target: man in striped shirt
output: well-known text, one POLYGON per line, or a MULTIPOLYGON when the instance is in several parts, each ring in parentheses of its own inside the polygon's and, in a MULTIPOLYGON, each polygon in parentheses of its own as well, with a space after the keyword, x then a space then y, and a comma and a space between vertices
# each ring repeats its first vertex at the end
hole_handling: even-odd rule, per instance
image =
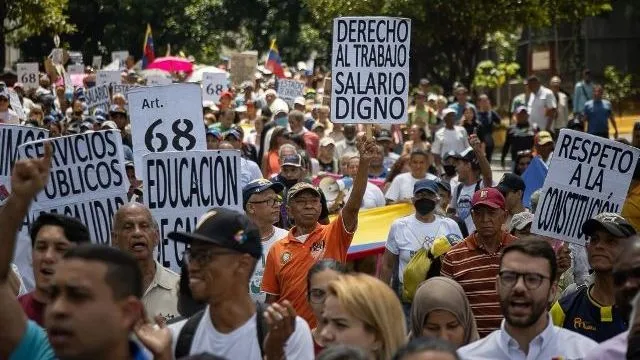
POLYGON ((505 200, 502 194, 496 188, 484 188, 475 192, 471 201, 471 214, 476 230, 467 238, 450 249, 444 256, 442 262, 441 274, 458 282, 463 288, 468 298, 477 323, 479 334, 483 337, 500 327, 502 316, 499 300, 495 285, 500 265, 500 254, 503 248, 516 238, 502 230, 502 225, 506 219, 505 200))

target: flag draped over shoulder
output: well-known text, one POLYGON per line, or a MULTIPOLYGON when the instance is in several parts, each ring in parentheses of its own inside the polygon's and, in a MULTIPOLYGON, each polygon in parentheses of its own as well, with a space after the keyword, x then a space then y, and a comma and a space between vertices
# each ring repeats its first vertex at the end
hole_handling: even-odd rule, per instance
POLYGON ((155 55, 154 46, 150 24, 147 24, 143 46, 142 68, 144 69, 155 60, 155 55))
POLYGON ((272 40, 270 48, 265 65, 265 68, 271 71, 275 75, 279 78, 283 78, 285 77, 283 68, 282 67, 281 57, 280 56, 276 44, 276 39, 272 40))

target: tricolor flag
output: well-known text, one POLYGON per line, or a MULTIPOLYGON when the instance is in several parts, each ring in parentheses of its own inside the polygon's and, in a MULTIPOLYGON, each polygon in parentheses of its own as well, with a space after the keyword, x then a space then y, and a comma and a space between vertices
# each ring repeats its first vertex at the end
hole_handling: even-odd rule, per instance
POLYGON ((276 46, 276 39, 272 40, 270 48, 265 65, 265 68, 271 71, 275 75, 279 78, 283 78, 285 77, 283 68, 282 67, 281 58, 279 54, 278 50, 276 46))
POLYGON ((154 47, 151 28, 149 23, 147 25, 143 46, 142 69, 144 69, 155 60, 155 56, 154 47))

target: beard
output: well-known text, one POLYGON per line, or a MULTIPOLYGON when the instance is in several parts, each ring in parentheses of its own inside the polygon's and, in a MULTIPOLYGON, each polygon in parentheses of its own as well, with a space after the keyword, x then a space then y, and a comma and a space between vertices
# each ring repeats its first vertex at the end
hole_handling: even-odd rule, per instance
POLYGON ((517 328, 526 328, 531 326, 536 323, 543 314, 547 312, 547 301, 542 301, 536 302, 532 300, 527 300, 529 301, 528 306, 530 309, 530 313, 525 317, 515 316, 509 311, 513 309, 511 302, 513 298, 508 298, 508 299, 500 301, 501 310, 504 315, 506 322, 510 325, 517 328))

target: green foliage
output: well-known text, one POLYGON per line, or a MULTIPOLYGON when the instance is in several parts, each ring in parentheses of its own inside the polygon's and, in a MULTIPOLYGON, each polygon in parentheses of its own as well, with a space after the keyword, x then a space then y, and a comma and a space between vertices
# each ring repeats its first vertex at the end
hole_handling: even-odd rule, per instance
POLYGON ((65 13, 68 4, 68 0, 5 0, 6 12, 0 11, 0 15, 5 15, 0 20, 3 24, 2 29, 2 34, 7 37, 13 44, 21 41, 30 36, 47 32, 51 34, 72 32, 75 28, 68 21, 68 17, 65 13))
POLYGON ((621 116, 623 111, 622 105, 623 101, 635 94, 637 91, 632 86, 632 74, 623 74, 613 66, 606 66, 604 72, 605 81, 604 84, 604 94, 614 105, 618 110, 619 117, 621 116))
POLYGON ((520 68, 519 64, 514 62, 508 63, 501 62, 496 65, 492 60, 486 60, 481 62, 477 65, 473 82, 473 86, 477 88, 492 89, 500 88, 510 80, 516 77, 520 68))

